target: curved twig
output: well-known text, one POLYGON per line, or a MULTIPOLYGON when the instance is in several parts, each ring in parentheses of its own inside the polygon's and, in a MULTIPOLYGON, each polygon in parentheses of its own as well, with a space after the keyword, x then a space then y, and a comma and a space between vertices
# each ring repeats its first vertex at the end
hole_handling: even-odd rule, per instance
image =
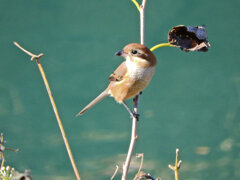
POLYGON ((111 180, 113 180, 115 177, 119 169, 119 167, 120 166, 116 165, 116 169, 115 169, 114 173, 110 179, 111 180))
POLYGON ((162 44, 158 44, 152 47, 150 50, 153 51, 159 48, 164 47, 176 47, 176 46, 169 43, 160 43, 162 44))
POLYGON ((138 11, 140 11, 140 7, 139 3, 135 0, 132 0, 132 1, 135 5, 137 7, 138 11))
POLYGON ((142 169, 143 164, 144 160, 144 154, 142 153, 138 154, 136 154, 137 159, 138 158, 141 158, 141 160, 138 172, 137 173, 135 176, 134 180, 136 180, 138 177, 142 169))

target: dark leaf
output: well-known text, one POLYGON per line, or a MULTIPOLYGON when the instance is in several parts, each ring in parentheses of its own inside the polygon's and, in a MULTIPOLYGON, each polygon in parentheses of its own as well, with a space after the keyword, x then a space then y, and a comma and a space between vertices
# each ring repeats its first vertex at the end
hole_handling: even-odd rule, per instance
POLYGON ((179 25, 174 27, 169 31, 168 39, 170 44, 180 47, 180 49, 186 51, 186 52, 193 51, 199 51, 206 52, 210 46, 209 41, 208 43, 207 38, 205 26, 198 26, 194 27, 190 26, 179 25))

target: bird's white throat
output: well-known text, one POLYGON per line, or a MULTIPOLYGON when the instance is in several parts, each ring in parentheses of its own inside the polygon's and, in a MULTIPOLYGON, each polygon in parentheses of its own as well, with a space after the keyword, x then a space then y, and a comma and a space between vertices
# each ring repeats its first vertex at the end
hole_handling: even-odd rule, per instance
POLYGON ((147 61, 143 59, 138 57, 134 57, 134 63, 133 61, 128 55, 126 58, 126 64, 128 71, 129 76, 134 79, 137 80, 143 80, 150 81, 153 76, 153 75, 155 71, 155 67, 142 67, 140 66, 135 62, 144 63, 147 61))

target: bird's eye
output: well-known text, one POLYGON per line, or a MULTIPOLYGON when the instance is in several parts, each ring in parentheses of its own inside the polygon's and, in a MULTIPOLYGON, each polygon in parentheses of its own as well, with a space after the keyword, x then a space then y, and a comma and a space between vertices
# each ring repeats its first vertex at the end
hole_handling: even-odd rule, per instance
POLYGON ((132 50, 131 53, 133 54, 137 54, 139 52, 136 50, 132 50))

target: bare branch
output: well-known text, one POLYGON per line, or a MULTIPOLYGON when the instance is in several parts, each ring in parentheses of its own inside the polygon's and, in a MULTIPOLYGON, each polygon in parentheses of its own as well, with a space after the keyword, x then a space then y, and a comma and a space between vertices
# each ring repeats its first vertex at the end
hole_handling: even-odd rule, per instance
POLYGON ((43 56, 45 55, 42 53, 41 53, 38 55, 36 55, 28 51, 22 47, 16 42, 14 42, 14 46, 15 45, 23 51, 30 56, 31 56, 31 61, 33 61, 35 59, 39 59, 43 56))
POLYGON ((18 149, 6 148, 4 149, 7 150, 15 152, 18 152, 20 150, 18 149))
POLYGON ((115 177, 119 169, 119 167, 120 166, 116 165, 116 169, 110 180, 113 180, 115 177))
POLYGON ((136 130, 137 123, 137 119, 138 118, 134 117, 132 119, 132 128, 131 139, 129 148, 125 163, 123 165, 123 169, 122 180, 126 180, 127 174, 130 164, 131 158, 135 144, 137 139, 136 130))
POLYGON ((175 180, 179 180, 179 170, 181 166, 182 162, 181 160, 179 161, 178 162, 179 154, 179 149, 176 149, 176 156, 175 165, 174 166, 169 164, 168 167, 172 170, 174 171, 175 175, 175 180))
MULTIPOLYGON (((136 143, 138 135, 137 134, 137 123, 138 119, 137 117, 133 117, 132 120, 132 124, 131 139, 127 156, 124 164, 123 165, 123 172, 121 180, 126 180, 127 176, 127 173, 130 165, 132 153, 136 143)), ((142 3, 140 7, 140 40, 141 44, 144 44, 145 32, 144 26, 145 28, 144 14, 146 3, 147 0, 142 0, 142 3)), ((134 110, 135 114, 138 114, 138 109, 139 99, 140 99, 138 94, 134 99, 133 101, 134 103, 134 110)))
POLYGON ((137 159, 138 158, 141 158, 141 160, 140 164, 139 169, 134 179, 135 180, 136 180, 142 169, 144 158, 144 154, 142 153, 138 154, 136 154, 137 159))
POLYGON ((140 8, 140 34, 141 44, 144 44, 145 40, 145 11, 146 1, 148 0, 143 0, 141 5, 140 8))
POLYGON ((0 155, 2 160, 1 165, 0 169, 1 167, 0 171, 4 165, 5 159, 2 151, 1 150, 0 155))
POLYGON ((32 57, 31 60, 35 59, 38 66, 39 70, 44 82, 46 88, 52 105, 57 121, 62 135, 63 140, 67 150, 72 166, 77 179, 77 180, 81 180, 79 173, 77 168, 72 154, 71 149, 68 142, 63 126, 57 109, 55 102, 53 98, 51 90, 48 82, 44 71, 42 66, 39 60, 43 55, 42 53, 38 55, 36 55, 26 50, 22 47, 16 42, 14 42, 15 45, 30 56, 32 57))
POLYGON ((20 150, 16 149, 6 148, 4 145, 5 142, 4 139, 3 133, 1 133, 0 136, 0 159, 2 160, 0 170, 1 170, 4 165, 5 160, 4 155, 4 151, 6 150, 15 151, 13 152, 17 152, 20 150))

